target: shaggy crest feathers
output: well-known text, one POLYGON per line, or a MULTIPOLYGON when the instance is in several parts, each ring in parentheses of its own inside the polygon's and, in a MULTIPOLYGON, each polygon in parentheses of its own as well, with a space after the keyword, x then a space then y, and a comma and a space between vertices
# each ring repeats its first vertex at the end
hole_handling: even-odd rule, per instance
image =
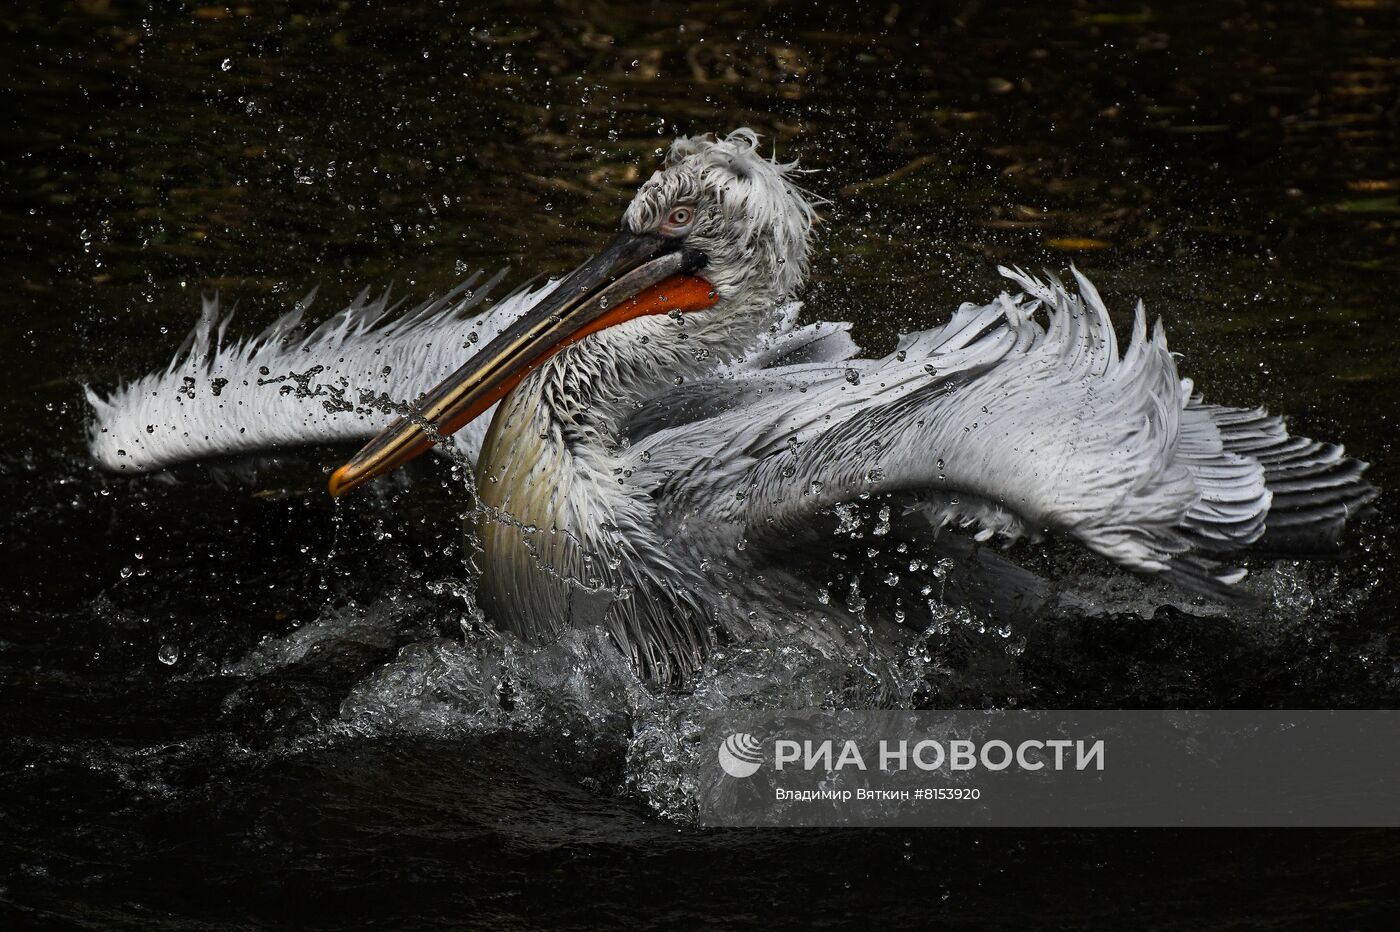
POLYGON ((758 135, 744 127, 719 140, 711 136, 679 137, 670 148, 666 164, 639 189, 623 219, 635 233, 653 228, 678 204, 695 204, 698 212, 695 229, 689 239, 711 257, 705 273, 722 296, 735 292, 741 284, 753 283, 756 270, 777 286, 767 298, 775 302, 793 295, 805 279, 808 269, 816 199, 792 180, 800 170, 796 161, 783 164, 758 153, 758 135))

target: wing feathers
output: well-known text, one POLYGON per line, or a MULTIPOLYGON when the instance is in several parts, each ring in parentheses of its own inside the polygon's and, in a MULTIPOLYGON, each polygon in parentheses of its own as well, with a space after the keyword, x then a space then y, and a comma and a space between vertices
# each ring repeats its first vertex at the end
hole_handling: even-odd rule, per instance
MULTIPOLYGON (((478 272, 447 294, 404 311, 385 292, 375 298, 365 289, 347 306, 305 335, 301 325, 315 292, 255 336, 232 342, 225 338, 233 313, 221 314, 217 297, 205 299, 196 325, 167 369, 122 385, 105 397, 90 388, 86 389, 95 417, 89 431, 89 451, 106 469, 145 472, 183 461, 293 445, 365 439, 394 415, 394 406, 418 397, 469 357, 473 346, 488 340, 549 290, 519 291, 484 310, 480 306, 504 276, 501 272, 487 280, 478 272)), ((488 418, 455 437, 460 448, 474 456, 488 418)))
POLYGON ((889 358, 786 367, 776 355, 761 375, 763 390, 743 395, 704 381, 687 387, 690 395, 725 394, 728 403, 704 417, 652 425, 634 448, 662 514, 717 537, 712 546, 726 547, 725 535, 775 549, 804 538, 817 515, 851 499, 891 493, 921 497, 934 527, 969 525, 978 540, 1058 531, 1127 568, 1165 576, 1191 590, 1225 598, 1245 573, 1229 561, 1258 547, 1303 539, 1334 540, 1346 518, 1375 494, 1360 477, 1365 465, 1344 457, 1340 447, 1289 437, 1282 421, 1261 410, 1205 405, 1178 373, 1160 321, 1150 329, 1139 302, 1129 339, 1121 348, 1102 297, 1076 269, 1077 294, 1054 279, 1001 270, 1025 291, 982 306, 963 304, 942 328, 903 336, 889 358))

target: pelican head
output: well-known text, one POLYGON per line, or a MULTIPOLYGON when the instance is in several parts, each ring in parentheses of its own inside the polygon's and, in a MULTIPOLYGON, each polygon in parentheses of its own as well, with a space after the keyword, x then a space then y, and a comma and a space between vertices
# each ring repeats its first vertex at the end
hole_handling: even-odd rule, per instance
POLYGON ((808 195, 791 181, 797 163, 782 164, 762 157, 757 151, 757 135, 750 129, 739 129, 721 141, 708 137, 681 137, 673 143, 664 166, 642 186, 623 215, 623 229, 637 236, 656 234, 681 237, 685 247, 704 257, 705 265, 701 273, 732 313, 735 298, 760 304, 766 310, 797 290, 807 272, 810 236, 815 214, 808 195))
POLYGON ((768 324, 774 309, 800 286, 806 275, 814 211, 808 195, 791 180, 797 163, 783 164, 760 156, 754 131, 742 128, 724 138, 682 137, 674 141, 664 165, 641 187, 623 215, 620 230, 609 245, 561 279, 545 298, 371 441, 330 479, 331 494, 339 495, 405 463, 475 419, 510 392, 529 373, 566 348, 587 340, 599 351, 613 356, 645 346, 648 358, 683 365, 688 360, 729 358, 743 351, 768 324))

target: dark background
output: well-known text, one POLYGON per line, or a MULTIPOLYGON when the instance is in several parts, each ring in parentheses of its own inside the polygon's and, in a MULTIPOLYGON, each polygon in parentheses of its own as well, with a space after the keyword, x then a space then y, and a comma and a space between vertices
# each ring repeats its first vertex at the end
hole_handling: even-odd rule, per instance
MULTIPOLYGON (((936 324, 956 303, 995 295, 997 263, 1086 269, 1121 312, 1138 296, 1164 318, 1183 367, 1214 399, 1287 411, 1296 430, 1348 443, 1382 487, 1394 486, 1400 217, 1400 13, 1394 0, 1299 3, 909 3, 823 10, 782 3, 216 4, 84 2, 0 11, 1 249, 0 493, 8 504, 0 528, 0 911, 22 925, 153 928, 608 925, 873 925, 880 921, 988 928, 1390 928, 1400 849, 1392 831, 993 831, 705 833, 662 817, 630 767, 624 704, 478 722, 467 699, 419 725, 344 734, 342 703, 406 646, 457 637, 462 604, 440 582, 460 576, 455 488, 424 464, 416 484, 337 511, 319 491, 330 450, 259 470, 253 483, 194 469, 179 483, 101 476, 85 461, 83 383, 104 387, 167 362, 208 291, 238 302, 243 333, 272 320, 314 285, 325 315, 369 283, 421 298, 480 266, 555 274, 594 249, 673 135, 754 126, 778 152, 816 170, 806 185, 829 200, 806 316, 854 320, 864 346, 884 352, 897 331, 936 324), (258 643, 328 618, 347 632, 296 663, 245 663, 258 643)), ((935 706, 1394 708, 1400 692, 1390 518, 1385 500, 1337 563, 1257 568, 1254 583, 1274 606, 1258 617, 1199 617, 1172 610, 1048 619, 1011 636, 955 629, 921 700, 935 706)))

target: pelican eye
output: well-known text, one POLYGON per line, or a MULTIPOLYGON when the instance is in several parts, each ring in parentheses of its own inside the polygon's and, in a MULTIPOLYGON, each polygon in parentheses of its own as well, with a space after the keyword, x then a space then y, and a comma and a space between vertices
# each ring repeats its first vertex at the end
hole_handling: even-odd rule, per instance
POLYGON ((684 232, 694 219, 695 212, 693 208, 688 206, 678 206, 671 210, 661 228, 661 232, 671 234, 684 232))

